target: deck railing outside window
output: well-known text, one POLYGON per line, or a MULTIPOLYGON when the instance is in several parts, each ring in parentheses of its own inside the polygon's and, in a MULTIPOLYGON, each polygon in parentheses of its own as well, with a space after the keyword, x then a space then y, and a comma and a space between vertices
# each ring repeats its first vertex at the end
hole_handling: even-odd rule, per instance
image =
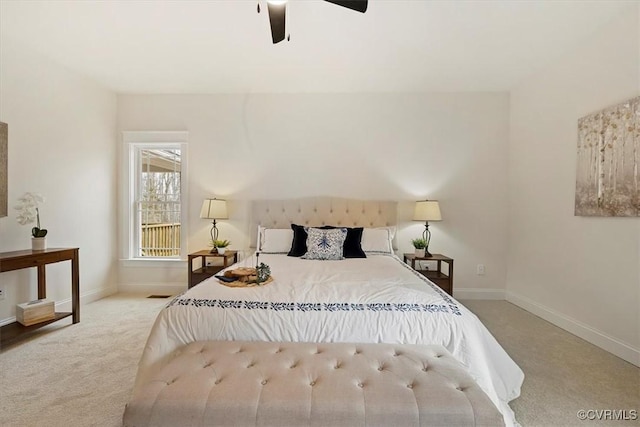
POLYGON ((180 243, 180 223, 167 223, 163 224, 142 224, 141 246, 142 256, 149 257, 156 257, 179 256, 180 252, 179 241, 180 243))

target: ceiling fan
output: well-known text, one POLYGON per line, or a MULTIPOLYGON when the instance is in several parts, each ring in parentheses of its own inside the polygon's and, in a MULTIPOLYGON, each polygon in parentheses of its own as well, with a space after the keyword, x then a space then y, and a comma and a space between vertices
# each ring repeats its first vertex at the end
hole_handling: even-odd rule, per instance
MULTIPOLYGON (((285 39, 286 29, 285 30, 287 0, 267 0, 267 5, 271 29, 272 39, 273 43, 275 44, 285 39)), ((323 0, 362 13, 366 12, 368 4, 368 0, 323 0)), ((260 5, 258 2, 257 10, 259 14, 261 12, 260 5)), ((290 40, 290 36, 287 34, 287 40, 290 40)))

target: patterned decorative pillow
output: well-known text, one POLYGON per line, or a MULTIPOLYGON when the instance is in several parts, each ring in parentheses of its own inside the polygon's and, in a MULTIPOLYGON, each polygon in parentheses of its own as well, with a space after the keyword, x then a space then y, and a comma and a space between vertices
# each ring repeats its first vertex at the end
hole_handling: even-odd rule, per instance
POLYGON ((343 260, 343 247, 347 234, 347 228, 323 229, 304 227, 307 234, 306 246, 308 251, 302 256, 303 259, 318 260, 343 260))

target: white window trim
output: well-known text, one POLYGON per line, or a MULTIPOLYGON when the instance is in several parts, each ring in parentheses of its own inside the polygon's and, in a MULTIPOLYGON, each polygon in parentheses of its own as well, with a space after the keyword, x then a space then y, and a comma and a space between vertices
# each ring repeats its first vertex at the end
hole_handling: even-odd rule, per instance
POLYGON ((187 259, 188 215, 188 142, 188 131, 123 131, 122 136, 122 166, 120 176, 121 180, 120 215, 121 220, 120 233, 120 258, 124 266, 157 265, 163 263, 168 266, 177 263, 182 263, 187 259), (180 258, 170 258, 165 257, 159 258, 148 257, 142 258, 134 257, 135 252, 130 237, 135 226, 132 215, 132 206, 131 201, 135 193, 135 182, 132 178, 131 166, 135 159, 135 147, 155 146, 159 144, 174 144, 179 146, 181 150, 181 227, 180 258))

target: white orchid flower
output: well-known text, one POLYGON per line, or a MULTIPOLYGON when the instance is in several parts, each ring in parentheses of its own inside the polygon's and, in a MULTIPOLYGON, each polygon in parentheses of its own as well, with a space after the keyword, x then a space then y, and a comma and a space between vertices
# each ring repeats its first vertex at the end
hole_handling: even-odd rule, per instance
MULTIPOLYGON (((40 228, 39 211, 39 204, 44 203, 44 198, 41 194, 37 193, 26 192, 22 197, 18 198, 19 205, 15 206, 15 209, 19 211, 17 218, 16 218, 19 224, 24 225, 37 222, 37 227, 34 228, 32 232, 35 237, 42 237, 35 233, 39 234, 41 230, 40 228)), ((47 231, 42 229, 42 231, 46 236, 47 231)))

